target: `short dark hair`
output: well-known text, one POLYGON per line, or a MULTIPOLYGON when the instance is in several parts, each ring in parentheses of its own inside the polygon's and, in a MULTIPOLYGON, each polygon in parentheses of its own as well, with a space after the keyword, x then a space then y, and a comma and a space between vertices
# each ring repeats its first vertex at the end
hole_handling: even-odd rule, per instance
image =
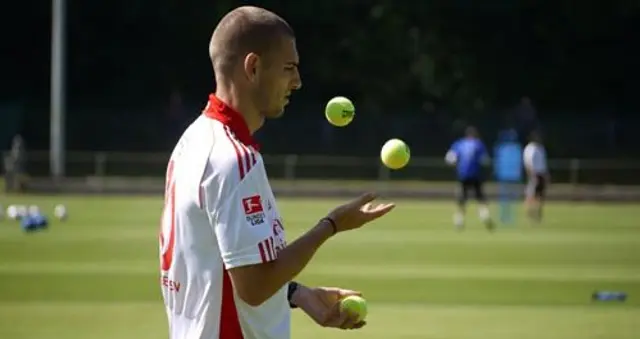
POLYGON ((532 130, 529 135, 529 137, 530 141, 539 142, 543 141, 542 140, 542 136, 541 131, 537 130, 532 130))
POLYGON ((469 137, 478 137, 479 135, 478 131, 475 127, 470 125, 471 126, 467 126, 465 130, 465 135, 469 137))
POLYGON ((214 31, 210 42, 209 51, 215 74, 225 74, 239 62, 246 54, 251 52, 261 55, 265 55, 278 43, 282 37, 294 37, 294 32, 288 23, 278 15, 270 11, 259 7, 249 6, 243 6, 235 9, 226 14, 220 21, 214 31))

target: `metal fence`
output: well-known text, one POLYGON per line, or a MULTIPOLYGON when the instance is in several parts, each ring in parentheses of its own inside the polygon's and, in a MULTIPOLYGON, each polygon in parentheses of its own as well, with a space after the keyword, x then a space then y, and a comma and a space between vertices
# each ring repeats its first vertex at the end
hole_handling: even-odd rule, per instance
MULTIPOLYGON (((275 156, 263 155, 269 176, 273 179, 284 179, 291 180, 308 179, 321 180, 325 179, 344 180, 404 180, 449 181, 454 179, 454 171, 445 163, 443 158, 423 157, 414 157, 408 166, 400 170, 392 171, 383 166, 377 157, 312 156, 302 155, 281 155, 275 156)), ((169 153, 75 152, 68 152, 66 158, 66 175, 70 177, 163 177, 169 153)), ((640 185, 640 160, 581 159, 549 159, 553 183, 604 185, 640 185)), ((45 177, 49 175, 49 153, 45 151, 32 151, 28 153, 27 172, 31 177, 45 177)), ((490 177, 491 170, 489 167, 487 171, 490 177)))

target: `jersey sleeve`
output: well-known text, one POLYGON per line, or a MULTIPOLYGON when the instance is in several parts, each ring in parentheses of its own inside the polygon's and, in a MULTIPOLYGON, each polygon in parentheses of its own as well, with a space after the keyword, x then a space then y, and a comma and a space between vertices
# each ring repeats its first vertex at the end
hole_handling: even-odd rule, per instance
POLYGON ((231 268, 262 263, 275 260, 274 241, 271 223, 267 216, 267 211, 265 207, 265 201, 268 188, 265 184, 262 176, 258 175, 259 169, 254 167, 237 185, 229 195, 225 196, 216 212, 213 225, 221 255, 226 268, 231 268))

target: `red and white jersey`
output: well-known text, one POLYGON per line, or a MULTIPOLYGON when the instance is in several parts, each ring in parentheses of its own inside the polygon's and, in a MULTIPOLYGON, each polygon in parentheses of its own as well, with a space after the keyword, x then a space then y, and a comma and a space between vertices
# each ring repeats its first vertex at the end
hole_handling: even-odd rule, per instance
POLYGON ((242 301, 234 292, 227 269, 247 265, 257 264, 275 260, 279 251, 286 246, 284 230, 267 177, 262 157, 241 115, 212 95, 203 114, 190 125, 180 139, 171 156, 167 169, 165 201, 160 238, 161 286, 169 322, 170 339, 290 339, 290 310, 286 285, 263 304, 253 307, 242 301))

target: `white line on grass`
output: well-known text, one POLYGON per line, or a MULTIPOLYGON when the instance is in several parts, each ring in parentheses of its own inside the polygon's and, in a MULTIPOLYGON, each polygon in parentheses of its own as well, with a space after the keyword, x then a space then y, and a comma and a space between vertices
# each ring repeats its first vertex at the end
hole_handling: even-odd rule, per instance
MULTIPOLYGON (((304 273, 304 275, 336 276, 378 279, 469 279, 504 280, 551 281, 599 281, 640 282, 640 270, 632 267, 627 268, 619 267, 524 267, 465 265, 368 265, 312 264, 304 273)), ((137 261, 132 262, 97 262, 93 263, 61 262, 21 262, 0 264, 0 273, 22 275, 47 274, 117 274, 142 275, 159 274, 157 262, 137 261)))
MULTIPOLYGON (((459 233, 454 231, 429 229, 420 230, 410 229, 378 229, 364 229, 357 232, 346 233, 332 240, 330 244, 343 244, 360 243, 394 245, 439 244, 506 244, 510 245, 527 244, 625 244, 640 245, 640 231, 618 231, 614 233, 598 232, 593 233, 556 231, 509 230, 501 233, 490 234, 483 230, 474 229, 459 233)), ((153 243, 158 241, 157 232, 139 228, 132 228, 114 231, 94 229, 74 232, 67 231, 61 232, 50 231, 46 233, 30 235, 32 240, 41 242, 70 243, 97 241, 109 241, 118 242, 135 241, 153 243)), ((0 233, 0 242, 4 239, 15 240, 15 233, 0 233)), ((289 232, 288 238, 293 241, 299 232, 289 232)))

